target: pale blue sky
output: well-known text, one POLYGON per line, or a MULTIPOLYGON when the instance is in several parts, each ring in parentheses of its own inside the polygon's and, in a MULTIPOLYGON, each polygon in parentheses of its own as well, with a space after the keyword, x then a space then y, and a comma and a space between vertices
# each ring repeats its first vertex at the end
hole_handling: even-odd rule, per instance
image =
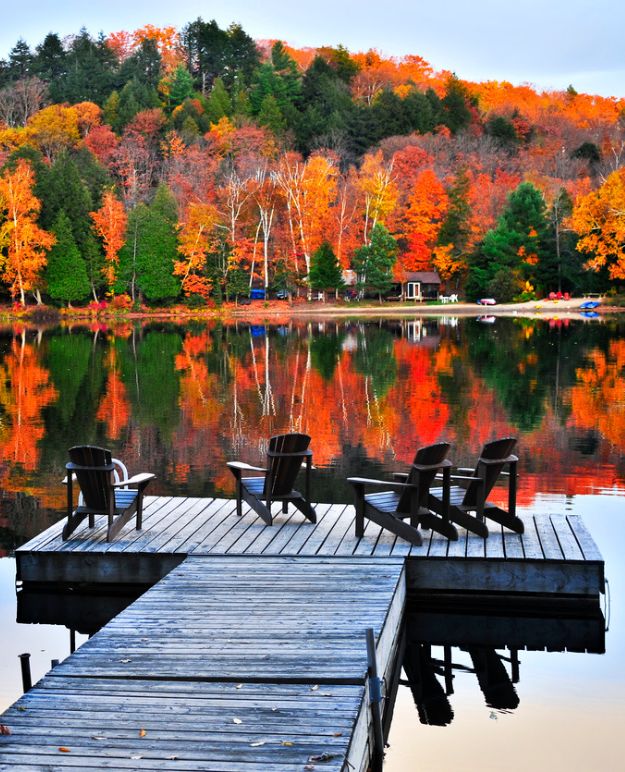
POLYGON ((92 33, 134 29, 147 23, 180 27, 200 16, 205 20, 215 19, 223 28, 236 20, 253 38, 279 38, 297 46, 344 45, 353 52, 375 48, 387 55, 419 54, 436 68, 454 70, 458 76, 473 80, 506 79, 516 83, 530 82, 541 88, 564 88, 571 83, 580 91, 625 97, 625 58, 622 37, 625 26, 625 4, 620 0, 473 0, 432 0, 428 3, 410 0, 313 0, 309 2, 276 0, 217 0, 211 3, 192 0, 109 0, 94 5, 82 0, 27 0, 23 4, 13 3, 10 13, 4 13, 0 32, 0 57, 5 57, 20 36, 34 48, 50 30, 64 36, 78 31, 83 25, 92 33))

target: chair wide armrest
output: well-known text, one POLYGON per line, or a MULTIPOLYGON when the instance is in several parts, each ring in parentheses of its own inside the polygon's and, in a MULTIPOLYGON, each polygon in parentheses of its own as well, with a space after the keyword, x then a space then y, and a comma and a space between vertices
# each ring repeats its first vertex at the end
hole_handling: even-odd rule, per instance
POLYGON ((387 481, 365 478, 353 477, 346 480, 351 484, 357 486, 363 486, 367 485, 402 490, 418 487, 416 486, 399 482, 387 481))
POLYGON ((116 482, 112 483, 112 487, 117 488, 124 487, 130 485, 136 485, 145 484, 154 479, 155 479, 156 475, 152 473, 138 473, 130 478, 116 482))
POLYGON ((248 471, 266 472, 269 471, 265 468, 250 465, 244 462, 234 461, 226 463, 229 468, 243 471, 247 470, 248 471))

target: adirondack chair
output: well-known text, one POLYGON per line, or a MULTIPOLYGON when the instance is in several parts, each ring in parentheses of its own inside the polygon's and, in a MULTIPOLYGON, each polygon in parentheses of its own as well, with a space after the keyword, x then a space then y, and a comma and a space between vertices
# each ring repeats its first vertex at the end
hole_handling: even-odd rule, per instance
POLYGON ((457 540, 458 534, 456 529, 443 512, 436 514, 430 512, 427 506, 429 489, 437 474, 442 471, 445 480, 449 475, 452 465, 446 458, 450 447, 449 443, 440 443, 420 448, 417 452, 409 473, 395 473, 393 482, 364 478, 348 478, 348 482, 354 487, 356 516, 355 527, 356 537, 361 538, 364 534, 364 522, 366 518, 415 545, 420 545, 423 541, 417 526, 434 530, 452 540, 457 540), (380 492, 366 493, 368 487, 380 487, 386 489, 380 492), (409 519, 409 524, 403 521, 409 519))
POLYGON ((516 438, 506 437, 486 443, 483 447, 474 469, 457 469, 461 474, 450 475, 454 485, 447 485, 443 480, 443 488, 431 488, 427 506, 433 511, 446 514, 452 521, 484 537, 488 536, 488 529, 484 521, 485 516, 518 533, 524 533, 524 524, 516 515, 516 483, 518 458, 511 453, 516 443, 516 438), (487 501, 488 497, 497 481, 502 476, 508 477, 508 507, 507 511, 487 501), (509 465, 509 472, 503 472, 505 464, 509 465))
POLYGON ((310 521, 316 524, 316 512, 310 503, 310 476, 312 460, 312 451, 308 448, 311 437, 297 432, 274 436, 270 439, 266 467, 256 467, 240 461, 232 461, 227 464, 236 480, 237 515, 242 516, 242 500, 246 501, 265 523, 272 526, 271 502, 282 502, 282 512, 287 514, 289 501, 310 521), (292 488, 301 467, 305 467, 305 495, 292 488), (262 473, 261 477, 253 473, 262 473))
POLYGON ((66 541, 86 517, 89 527, 94 528, 96 515, 106 515, 108 522, 106 541, 112 541, 130 519, 136 513, 136 527, 139 531, 142 526, 143 496, 146 487, 156 475, 149 473, 140 473, 128 479, 125 465, 113 459, 109 450, 95 446, 76 446, 69 449, 70 462, 65 465, 68 473, 64 481, 67 487, 67 521, 62 532, 62 539, 66 541), (80 489, 78 505, 74 507, 74 482, 80 489))

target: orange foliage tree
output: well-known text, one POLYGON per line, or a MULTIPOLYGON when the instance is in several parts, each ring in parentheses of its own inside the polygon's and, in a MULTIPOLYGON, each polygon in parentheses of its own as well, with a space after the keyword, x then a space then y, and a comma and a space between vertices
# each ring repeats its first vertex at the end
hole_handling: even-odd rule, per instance
POLYGON ((402 266, 405 270, 416 271, 426 270, 431 267, 433 250, 448 206, 448 198, 444 187, 433 170, 425 169, 418 176, 410 197, 408 207, 403 218, 403 234, 407 243, 407 249, 400 259, 402 266))
POLYGON ((587 264, 593 271, 607 265, 611 279, 625 279, 625 168, 621 168, 610 175, 599 189, 579 198, 574 207, 570 220, 570 224, 580 237, 577 246, 578 250, 592 255, 587 264))
POLYGON ((0 226, 0 271, 14 298, 19 294, 21 304, 25 306, 25 292, 32 291, 38 293, 42 270, 46 264, 46 253, 55 243, 54 236, 39 227, 36 222, 41 206, 40 201, 33 195, 34 174, 27 161, 20 159, 13 170, 7 168, 0 178, 0 211, 4 216, 4 221, 0 226))
POLYGON ((300 254, 304 257, 306 274, 310 272, 311 255, 327 237, 327 230, 330 218, 330 209, 336 196, 336 180, 338 173, 334 158, 317 153, 310 156, 305 163, 295 154, 286 154, 281 158, 275 177, 285 199, 287 216, 295 254, 300 254))
POLYGON ((90 213, 96 232, 103 242, 105 254, 105 265, 102 271, 108 286, 110 295, 114 294, 114 286, 117 276, 117 269, 119 262, 119 252, 124 244, 127 221, 127 216, 123 205, 110 189, 104 194, 101 207, 96 211, 90 213))

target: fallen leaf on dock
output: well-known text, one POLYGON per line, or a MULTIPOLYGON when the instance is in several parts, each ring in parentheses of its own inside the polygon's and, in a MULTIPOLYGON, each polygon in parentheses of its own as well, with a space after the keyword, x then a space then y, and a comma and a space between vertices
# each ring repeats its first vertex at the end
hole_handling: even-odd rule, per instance
POLYGON ((310 762, 321 762, 330 761, 334 759, 339 757, 339 754, 325 753, 317 755, 311 755, 308 760, 310 762))
POLYGON ((16 709, 21 712, 23 712, 27 711, 27 707, 23 706, 18 706, 16 709))
POLYGON ((340 737, 344 734, 340 731, 336 731, 338 732, 334 732, 332 736, 335 737, 340 737))
POLYGON ((313 691, 317 691, 319 689, 319 685, 313 685, 310 690, 313 691))
POLYGON ((291 741, 282 741, 281 745, 289 747, 293 746, 295 744, 291 741))
POLYGON ((180 758, 175 755, 171 755, 171 756, 166 757, 166 760, 177 760, 180 758))
POLYGON ((262 746, 267 743, 265 742, 267 741, 257 741, 250 743, 251 747, 257 747, 262 746))
POLYGON ((69 753, 71 752, 70 748, 64 746, 60 746, 58 749, 60 752, 65 753, 69 753))
POLYGON ((11 731, 9 727, 3 724, 0 724, 0 735, 10 735, 11 731))
POLYGON ((140 728, 139 733, 139 737, 143 738, 147 735, 147 731, 143 728, 140 728))
POLYGON ((243 686, 242 682, 241 684, 236 685, 235 689, 241 689, 243 686))
POLYGON ((236 717, 232 719, 234 724, 242 724, 242 720, 236 717))
POLYGON ((91 739, 100 741, 101 740, 105 740, 106 738, 107 737, 94 735, 95 736, 91 736, 91 739))
POLYGON ((131 754, 130 759, 135 760, 143 759, 141 755, 132 755, 131 754))
POLYGON ((120 659, 119 662, 122 663, 127 664, 125 663, 130 663, 132 660, 128 658, 123 658, 125 659, 120 659))

